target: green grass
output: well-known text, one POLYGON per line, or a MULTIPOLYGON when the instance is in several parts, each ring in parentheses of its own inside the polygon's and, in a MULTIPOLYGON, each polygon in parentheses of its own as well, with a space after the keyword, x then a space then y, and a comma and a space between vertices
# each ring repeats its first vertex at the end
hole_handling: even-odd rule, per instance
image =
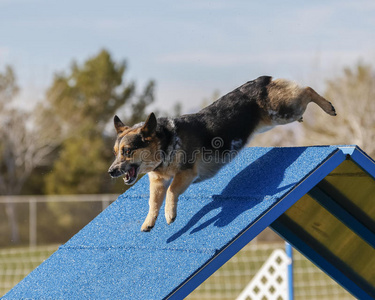
POLYGON ((1 249, 0 252, 0 296, 4 295, 8 291, 38 266, 54 252, 58 249, 58 245, 50 245, 48 246, 41 246, 30 248, 30 247, 1 249))

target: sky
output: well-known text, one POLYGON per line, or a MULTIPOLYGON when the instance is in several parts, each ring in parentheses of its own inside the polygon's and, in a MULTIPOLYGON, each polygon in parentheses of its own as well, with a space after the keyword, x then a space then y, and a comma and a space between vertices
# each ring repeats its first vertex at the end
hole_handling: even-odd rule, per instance
POLYGON ((250 80, 262 75, 287 78, 313 87, 320 92, 324 92, 324 81, 338 75, 344 67, 353 66, 360 61, 375 65, 375 1, 325 1, 239 1, 208 1, 200 0, 180 1, 108 0, 104 1, 0 0, 0 71, 10 64, 15 70, 21 91, 17 100, 24 107, 30 107, 38 101, 43 101, 46 88, 51 85, 55 72, 68 72, 73 60, 81 63, 97 54, 104 48, 110 51, 116 61, 126 60, 128 67, 126 79, 135 81, 140 91, 151 78, 156 81, 156 101, 153 106, 162 111, 169 111, 176 102, 182 102, 184 113, 199 110, 204 98, 210 98, 216 90, 223 94, 250 80))

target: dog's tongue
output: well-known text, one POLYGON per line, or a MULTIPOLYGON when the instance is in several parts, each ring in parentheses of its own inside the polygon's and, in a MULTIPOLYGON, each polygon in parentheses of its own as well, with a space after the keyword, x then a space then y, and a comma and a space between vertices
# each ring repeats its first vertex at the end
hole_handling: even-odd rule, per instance
POLYGON ((134 177, 135 173, 135 168, 133 167, 131 167, 128 172, 130 178, 134 177))

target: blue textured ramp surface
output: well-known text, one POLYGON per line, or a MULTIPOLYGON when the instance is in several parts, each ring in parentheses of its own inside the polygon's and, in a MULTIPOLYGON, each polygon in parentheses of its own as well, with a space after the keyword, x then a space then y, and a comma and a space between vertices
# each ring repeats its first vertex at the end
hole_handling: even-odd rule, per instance
MULTIPOLYGON (((178 205, 178 216, 173 224, 167 225, 164 216, 163 207, 154 229, 148 233, 141 232, 140 229, 148 210, 149 183, 147 175, 111 205, 8 293, 3 299, 19 299, 23 298, 40 299, 162 299, 171 295, 218 255, 266 213, 272 209, 283 197, 289 193, 336 152, 339 148, 332 146, 316 147, 276 148, 249 148, 241 152, 235 160, 226 166, 212 179, 192 185, 180 198, 178 205)), ((267 226, 274 220, 270 220, 263 228, 267 226)))

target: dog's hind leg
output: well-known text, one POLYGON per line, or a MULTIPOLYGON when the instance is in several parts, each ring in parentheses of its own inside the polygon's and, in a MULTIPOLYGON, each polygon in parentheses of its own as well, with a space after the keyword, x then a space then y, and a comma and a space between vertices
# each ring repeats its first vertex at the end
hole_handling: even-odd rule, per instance
POLYGON ((321 96, 310 87, 306 87, 304 90, 305 97, 307 97, 311 100, 310 101, 315 103, 319 106, 328 114, 334 116, 336 116, 336 112, 335 109, 331 103, 321 96))
POLYGON ((177 213, 177 208, 178 196, 182 194, 189 186, 193 182, 197 175, 196 167, 192 169, 188 169, 180 172, 175 175, 170 186, 167 191, 165 209, 165 215, 167 223, 170 224, 176 219, 177 213))
POLYGON ((160 208, 164 200, 170 179, 165 178, 160 176, 154 172, 149 172, 150 187, 149 210, 148 214, 140 230, 146 232, 151 230, 154 226, 159 213, 160 208))

